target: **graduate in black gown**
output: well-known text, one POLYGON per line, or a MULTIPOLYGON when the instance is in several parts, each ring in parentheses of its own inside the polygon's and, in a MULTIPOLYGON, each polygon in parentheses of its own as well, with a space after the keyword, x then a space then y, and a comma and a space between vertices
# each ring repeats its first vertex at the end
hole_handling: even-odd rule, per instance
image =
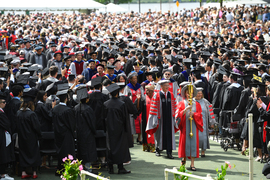
MULTIPOLYGON (((109 100, 109 96, 105 94, 102 93, 102 77, 96 77, 91 80, 91 86, 93 87, 93 91, 92 92, 89 96, 89 101, 87 104, 93 109, 96 119, 96 123, 95 127, 96 131, 96 147, 101 148, 106 148, 106 139, 105 132, 106 128, 105 121, 105 109, 104 102, 108 100, 109 100)), ((105 164, 105 162, 106 152, 102 151, 99 151, 98 154, 97 154, 103 164, 105 164)))
POLYGON ((37 94, 37 90, 36 89, 32 89, 28 91, 23 93, 23 101, 20 109, 17 113, 17 118, 18 116, 17 123, 18 134, 19 152, 19 157, 20 165, 22 169, 22 173, 21 178, 23 179, 32 176, 26 174, 26 168, 28 167, 32 167, 33 173, 33 179, 37 178, 37 176, 36 172, 41 163, 41 159, 39 149, 39 145, 38 140, 41 136, 40 123, 38 117, 34 111, 35 107, 34 106, 34 98, 35 100, 37 94))
POLYGON ((77 96, 77 100, 81 102, 74 107, 75 112, 75 116, 77 121, 77 137, 78 155, 78 159, 82 160, 82 164, 84 164, 84 169, 90 171, 91 173, 90 165, 91 167, 91 162, 95 162, 97 159, 97 155, 95 138, 96 130, 96 118, 93 110, 87 103, 89 100, 87 89, 85 86, 81 86, 76 90, 77 96))
MULTIPOLYGON (((63 91, 58 91, 56 95, 60 98, 60 103, 54 107, 52 111, 53 113, 53 117, 52 117, 54 129, 55 138, 55 142, 58 158, 58 164, 57 168, 58 170, 62 170, 63 168, 62 163, 63 165, 62 159, 68 156, 69 155, 73 155, 71 156, 75 157, 75 143, 74 143, 76 124, 75 114, 74 112, 71 108, 67 106, 68 92, 68 90, 61 90, 63 91)), ((58 173, 54 174, 60 176, 60 174, 58 173)))
POLYGON ((183 68, 184 70, 179 74, 178 81, 179 84, 183 82, 184 81, 188 81, 188 78, 190 74, 190 65, 192 64, 192 60, 190 59, 183 59, 183 68))
MULTIPOLYGON (((244 128, 246 113, 247 105, 248 105, 250 100, 251 92, 250 84, 252 76, 250 75, 243 75, 243 83, 245 88, 241 93, 241 94, 238 105, 237 106, 235 109, 235 114, 240 117, 238 118, 241 119, 241 122, 240 122, 244 128)), ((248 142, 244 137, 243 139, 243 143, 241 155, 245 155, 246 148, 248 147, 248 142)))
MULTIPOLYGON (((135 105, 137 104, 135 102, 134 105, 130 98, 126 95, 124 95, 124 89, 126 85, 123 81, 122 83, 116 83, 120 86, 119 93, 119 99, 124 102, 125 102, 125 104, 127 108, 128 114, 132 116, 134 117, 132 118, 136 118, 138 114, 138 111, 135 105)), ((131 132, 130 117, 129 115, 128 117, 128 121, 126 122, 130 125, 128 125, 129 129, 128 127, 128 134, 127 132, 128 137, 129 147, 134 147, 133 137, 131 132)))
MULTIPOLYGON (((37 114, 41 127, 41 132, 53 132, 52 115, 52 108, 54 108, 56 104, 56 100, 51 103, 51 106, 46 105, 45 103, 47 98, 47 94, 45 91, 41 90, 40 90, 37 95, 37 100, 36 104, 35 113, 37 114)), ((40 139, 40 149, 54 149, 55 145, 51 143, 51 140, 40 139)), ((46 156, 43 156, 43 159, 41 167, 45 167, 48 168, 46 165, 46 156)))
POLYGON ((23 87, 20 85, 14 85, 13 87, 12 85, 11 91, 13 95, 13 98, 12 98, 7 106, 6 110, 8 118, 11 122, 12 129, 11 130, 12 134, 15 133, 16 129, 16 121, 17 117, 16 115, 18 110, 20 109, 21 103, 20 99, 23 94, 23 87))
POLYGON ((41 124, 41 131, 44 132, 49 132, 53 131, 52 117, 52 113, 51 108, 54 108, 56 104, 56 101, 54 101, 51 103, 51 107, 45 104, 47 98, 47 94, 45 91, 41 90, 38 93, 37 97, 37 101, 36 105, 35 112, 38 116, 40 124, 41 124))
POLYGON ((194 83, 193 83, 196 88, 200 88, 199 87, 203 89, 203 93, 205 98, 207 97, 206 89, 206 85, 205 82, 203 82, 201 78, 201 74, 199 70, 195 69, 191 71, 192 77, 192 78, 194 81, 194 83))
POLYGON ((6 96, 4 96, 1 92, 0 97, 0 179, 10 178, 9 177, 6 172, 7 164, 13 161, 14 160, 14 156, 13 143, 10 141, 9 143, 6 139, 6 136, 9 136, 11 141, 11 130, 12 126, 11 122, 7 117, 3 109, 6 105, 6 101, 5 100, 6 96))
POLYGON ((107 142, 108 148, 108 161, 109 173, 112 174, 114 173, 113 167, 113 163, 118 165, 118 174, 124 174, 132 172, 123 168, 123 163, 127 162, 131 160, 129 149, 129 145, 127 136, 128 128, 127 117, 128 115, 126 106, 124 102, 119 99, 119 91, 120 87, 116 84, 113 84, 105 88, 110 92, 112 98, 104 103, 107 112, 106 113, 107 142))
MULTIPOLYGON (((234 110, 238 104, 241 94, 241 93, 244 88, 244 87, 240 85, 237 81, 237 79, 240 75, 240 74, 232 72, 230 76, 230 80, 231 84, 230 86, 226 88, 223 99, 222 108, 222 110, 234 110)), ((223 118, 222 122, 224 127, 226 127, 230 120, 226 118, 223 118)), ((236 118, 235 120, 237 120, 236 118)))
POLYGON ((232 72, 230 76, 230 79, 231 85, 226 88, 224 95, 222 107, 222 109, 227 110, 234 110, 238 104, 242 90, 245 88, 238 83, 237 84, 237 79, 240 75, 240 74, 232 72))
POLYGON ((262 132, 263 130, 263 122, 261 122, 260 113, 257 103, 258 98, 261 98, 261 96, 265 96, 266 95, 265 90, 265 85, 260 83, 252 83, 252 87, 254 87, 257 89, 252 88, 253 93, 252 94, 253 100, 251 105, 248 111, 248 113, 252 113, 253 115, 254 131, 253 134, 253 146, 257 148, 258 152, 258 157, 254 160, 256 161, 260 161, 262 158, 263 150, 262 152, 263 146, 262 132))
POLYGON ((214 89, 214 93, 213 95, 212 102, 213 108, 218 109, 219 109, 220 105, 219 96, 220 96, 220 92, 222 87, 225 82, 223 80, 223 75, 227 73, 226 72, 218 69, 217 73, 214 75, 217 76, 217 80, 214 83, 216 82, 217 83, 214 89))

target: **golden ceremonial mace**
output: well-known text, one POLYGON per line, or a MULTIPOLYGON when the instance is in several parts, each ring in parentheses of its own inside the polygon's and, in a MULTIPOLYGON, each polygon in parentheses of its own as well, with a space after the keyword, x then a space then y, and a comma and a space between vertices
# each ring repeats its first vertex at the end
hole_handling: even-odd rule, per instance
MULTIPOLYGON (((191 83, 186 86, 188 86, 189 100, 188 98, 189 104, 191 107, 192 107, 193 96, 193 86, 191 82, 189 82, 191 83)), ((191 138, 193 137, 192 128, 192 122, 193 118, 191 114, 189 118, 190 122, 190 134, 189 134, 191 138)), ((192 108, 191 109, 190 112, 192 112, 192 108)))

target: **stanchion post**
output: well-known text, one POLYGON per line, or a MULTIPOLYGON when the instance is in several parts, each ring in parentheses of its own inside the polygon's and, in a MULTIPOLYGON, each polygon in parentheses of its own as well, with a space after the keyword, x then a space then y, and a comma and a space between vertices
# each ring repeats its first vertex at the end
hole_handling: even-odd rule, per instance
POLYGON ((168 180, 168 173, 167 170, 166 172, 167 168, 164 169, 165 180, 168 180))
POLYGON ((253 114, 251 113, 248 114, 249 131, 249 180, 253 180, 253 114))

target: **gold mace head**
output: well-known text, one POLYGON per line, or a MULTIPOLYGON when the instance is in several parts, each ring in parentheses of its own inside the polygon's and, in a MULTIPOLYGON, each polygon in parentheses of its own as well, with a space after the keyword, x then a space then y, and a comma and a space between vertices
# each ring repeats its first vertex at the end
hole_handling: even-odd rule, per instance
POLYGON ((191 131, 190 134, 189 134, 191 138, 193 137, 193 133, 191 131))

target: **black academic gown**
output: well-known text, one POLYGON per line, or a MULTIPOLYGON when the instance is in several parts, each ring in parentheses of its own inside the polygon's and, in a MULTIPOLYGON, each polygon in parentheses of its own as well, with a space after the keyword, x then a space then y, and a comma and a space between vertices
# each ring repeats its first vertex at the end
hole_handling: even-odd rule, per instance
POLYGON ((179 84, 185 81, 188 81, 188 77, 190 74, 190 69, 186 69, 188 70, 185 70, 179 74, 178 78, 178 82, 179 84), (185 73, 186 75, 187 76, 184 75, 185 73))
POLYGON ((30 77, 29 80, 29 86, 32 88, 36 87, 37 84, 35 83, 38 81, 38 77, 36 76, 32 77, 30 77))
POLYGON ((140 84, 146 80, 146 78, 145 73, 138 74, 138 78, 137 76, 138 80, 139 85, 140 84))
POLYGON ((8 105, 7 106, 6 111, 5 111, 9 120, 10 120, 11 124, 11 132, 12 134, 16 132, 16 126, 17 116, 17 112, 20 108, 21 104, 21 101, 15 98, 12 98, 8 105))
POLYGON ((108 163, 111 164, 121 164, 127 162, 131 160, 129 149, 129 145, 127 136, 128 130, 128 125, 127 120, 128 122, 128 116, 127 109, 125 103, 118 98, 113 98, 109 100, 104 103, 105 106, 107 111, 106 114, 106 120, 107 136, 108 142, 107 140, 108 150, 108 163))
POLYGON ((212 102, 213 108, 215 108, 219 109, 220 105, 220 98, 218 97, 222 94, 220 94, 222 86, 223 86, 224 82, 219 82, 216 87, 215 91, 213 95, 213 99, 212 102))
POLYGON ((17 113, 18 120, 17 123, 18 134, 19 152, 19 156, 20 166, 23 167, 36 167, 40 166, 41 162, 41 156, 40 156, 38 140, 41 137, 40 124, 37 116, 36 113, 27 108, 25 111, 19 110, 17 113))
POLYGON ((222 86, 221 91, 220 89, 220 94, 219 99, 220 107, 218 108, 223 109, 223 104, 225 91, 228 86, 230 86, 230 82, 225 82, 222 86))
POLYGON ((263 147, 262 132, 263 124, 259 124, 258 121, 260 117, 260 113, 258 109, 256 103, 257 105, 257 99, 253 99, 253 102, 249 110, 250 111, 248 112, 253 114, 253 125, 254 129, 253 136, 253 146, 258 148, 262 148, 263 147))
POLYGON ((0 165, 5 164, 6 164, 13 161, 14 159, 14 152, 13 145, 12 141, 10 145, 6 147, 6 139, 5 132, 8 131, 11 135, 11 131, 12 125, 10 120, 9 122, 9 120, 4 112, 0 111, 0 165))
MULTIPOLYGON (((146 131, 147 121, 147 112, 148 114, 146 107, 147 109, 146 105, 147 101, 146 103, 146 99, 144 99, 140 101, 139 107, 138 114, 142 114, 141 123, 141 127, 142 131, 141 129, 142 137, 142 142, 143 144, 147 144, 148 143, 147 140, 147 135, 145 131, 146 131)), ((134 103, 135 104, 137 104, 137 98, 134 103)), ((150 103, 149 101, 148 103, 150 103)))
MULTIPOLYGON (((37 114, 41 127, 41 132, 53 132, 52 115, 52 111, 50 110, 51 108, 49 106, 42 102, 38 102, 35 109, 35 113, 37 114)), ((51 140, 40 139, 40 148, 44 150, 45 149, 54 149, 55 147, 55 145, 51 143, 51 140)))
POLYGON ((88 104, 93 110, 96 118, 96 130, 102 130, 104 131, 106 129, 105 124, 105 110, 104 101, 105 103, 108 99, 109 101, 109 96, 104 94, 101 92, 92 92, 89 97, 89 101, 88 104))
POLYGON ((58 169, 62 169, 62 158, 67 157, 70 153, 70 155, 75 156, 75 146, 74 142, 76 125, 75 113, 74 112, 71 108, 62 104, 59 104, 54 107, 52 111, 53 113, 53 118, 52 116, 53 122, 56 148, 58 156, 58 169))
POLYGON ((240 120, 241 119, 245 117, 245 110, 249 100, 249 96, 251 95, 251 91, 250 88, 248 88, 244 89, 241 93, 240 100, 239 98, 239 103, 235 110, 235 114, 239 116, 240 120))
POLYGON ((95 141, 96 128, 95 126, 96 120, 95 115, 93 110, 89 105, 80 103, 81 104, 76 105, 74 109, 75 109, 75 115, 77 122, 77 136, 78 154, 78 158, 83 161, 84 164, 89 162, 93 162, 97 160, 96 142, 95 141))
POLYGON ((222 107, 222 109, 227 110, 234 110, 236 107, 238 105, 241 94, 241 93, 243 90, 244 89, 243 86, 238 87, 238 88, 233 86, 233 84, 231 84, 225 91, 223 100, 224 99, 222 107))
POLYGON ((206 90, 206 88, 205 90, 206 86, 205 83, 201 80, 196 81, 194 82, 194 86, 197 88, 203 88, 203 93, 205 98, 207 99, 209 98, 206 98, 205 94, 206 90))
MULTIPOLYGON (((134 119, 136 119, 138 112, 136 108, 136 107, 131 100, 128 96, 122 95, 124 96, 120 96, 119 99, 124 102, 125 102, 125 104, 127 108, 128 114, 133 116, 134 119)), ((128 122, 127 120, 128 126, 127 124, 128 130, 127 128, 128 132, 127 133, 128 137, 129 147, 134 147, 133 142, 133 140, 131 130, 130 120, 130 116, 128 116, 128 122)))
POLYGON ((126 63, 124 67, 124 71, 127 75, 131 72, 133 68, 133 63, 137 60, 135 59, 137 58, 133 57, 129 59, 126 63))
POLYGON ((53 131, 52 116, 52 112, 49 107, 49 105, 48 107, 45 103, 41 102, 38 102, 35 109, 35 113, 37 114, 41 127, 41 132, 51 132, 53 131))

